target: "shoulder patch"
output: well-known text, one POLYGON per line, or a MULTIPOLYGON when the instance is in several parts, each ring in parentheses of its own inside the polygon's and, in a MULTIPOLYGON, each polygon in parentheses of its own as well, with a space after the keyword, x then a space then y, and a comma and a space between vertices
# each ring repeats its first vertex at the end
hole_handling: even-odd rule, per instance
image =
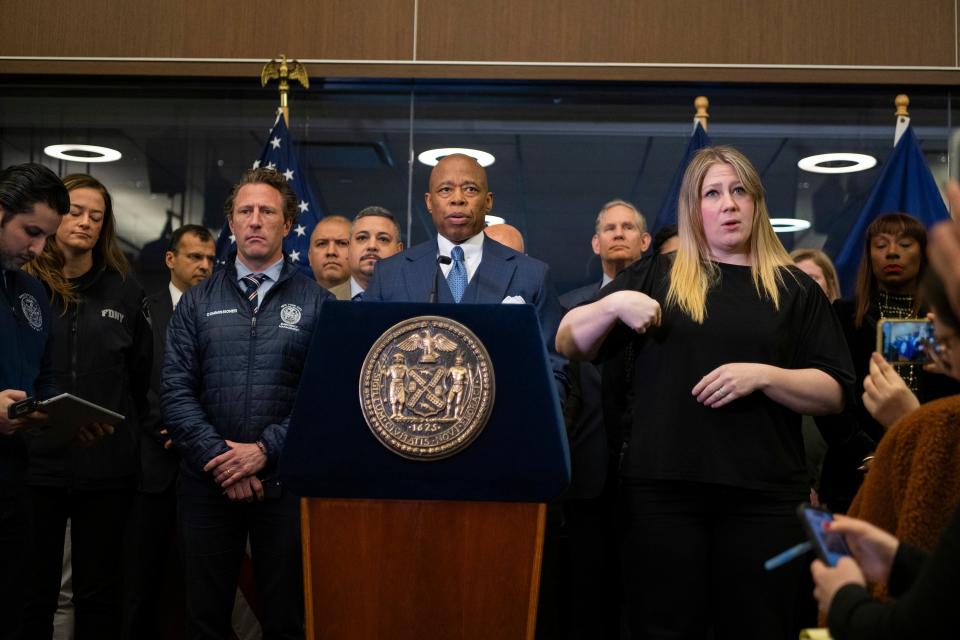
POLYGON ((43 327, 43 319, 40 305, 34 296, 28 293, 22 293, 19 297, 22 312, 30 327, 37 331, 41 331, 43 327))

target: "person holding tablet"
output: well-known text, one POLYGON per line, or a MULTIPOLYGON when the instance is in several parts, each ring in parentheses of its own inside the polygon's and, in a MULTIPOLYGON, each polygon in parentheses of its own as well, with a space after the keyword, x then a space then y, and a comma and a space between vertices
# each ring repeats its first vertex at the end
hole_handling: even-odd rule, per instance
POLYGON ((35 413, 16 419, 8 417, 9 406, 31 396, 43 398, 56 394, 49 348, 52 320, 50 306, 41 283, 20 269, 23 265, 41 252, 46 238, 55 232, 63 215, 70 209, 66 190, 57 175, 39 164, 22 164, 8 167, 0 173, 0 328, 0 425, 0 639, 17 637, 23 606, 23 579, 31 536, 29 501, 26 492, 27 449, 22 434, 23 427, 44 422, 44 417, 35 413))
POLYGON ((123 531, 136 486, 138 459, 138 421, 146 412, 152 360, 152 337, 142 289, 130 273, 129 265, 116 240, 116 221, 109 192, 99 181, 89 175, 73 174, 62 179, 69 193, 70 209, 40 255, 27 267, 46 285, 53 305, 54 365, 59 388, 127 417, 114 428, 96 424, 84 427, 70 446, 52 447, 41 434, 29 438, 30 462, 28 481, 36 525, 33 583, 25 616, 25 638, 50 637, 60 584, 65 525, 70 518, 76 638, 119 638, 121 613, 120 585, 123 531))

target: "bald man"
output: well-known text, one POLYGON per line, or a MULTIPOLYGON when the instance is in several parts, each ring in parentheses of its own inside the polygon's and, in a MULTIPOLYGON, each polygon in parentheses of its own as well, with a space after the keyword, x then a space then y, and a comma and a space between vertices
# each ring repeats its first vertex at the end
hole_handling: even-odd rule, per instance
POLYGON ((564 359, 556 353, 554 339, 560 316, 560 304, 550 280, 548 265, 486 238, 484 232, 485 216, 493 207, 493 193, 489 190, 486 172, 472 157, 456 154, 444 157, 432 170, 425 203, 437 230, 437 237, 379 262, 364 297, 364 301, 466 303, 498 304, 502 302, 526 303, 534 305, 554 373, 561 387, 561 398, 565 392, 564 359), (438 260, 441 256, 450 258, 449 264, 440 264, 438 273, 438 260))
POLYGON ((348 258, 351 224, 349 220, 342 216, 335 215, 325 217, 316 224, 310 239, 308 254, 308 260, 316 280, 320 285, 329 290, 347 281, 350 276, 348 258))
POLYGON ((487 226, 484 231, 489 238, 520 253, 525 253, 525 249, 523 236, 517 228, 511 225, 503 223, 487 226))

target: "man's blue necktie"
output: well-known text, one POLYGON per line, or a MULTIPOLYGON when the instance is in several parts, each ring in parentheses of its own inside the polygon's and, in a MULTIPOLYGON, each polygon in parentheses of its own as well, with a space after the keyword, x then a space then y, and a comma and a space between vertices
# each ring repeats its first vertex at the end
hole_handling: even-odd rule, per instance
POLYGON ((451 252, 451 256, 453 263, 447 277, 447 281, 453 298, 457 304, 461 301, 468 284, 467 274, 464 262, 464 253, 462 247, 456 245, 451 252))
POLYGON ((245 288, 244 292, 249 302, 250 308, 255 314, 258 309, 258 293, 261 283, 267 278, 266 274, 260 273, 253 273, 241 277, 245 288))

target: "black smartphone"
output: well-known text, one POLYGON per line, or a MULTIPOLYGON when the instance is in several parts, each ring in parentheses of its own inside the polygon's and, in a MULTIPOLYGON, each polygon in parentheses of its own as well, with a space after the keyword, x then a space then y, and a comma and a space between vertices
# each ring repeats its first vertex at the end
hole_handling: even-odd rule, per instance
POLYGON ((842 535, 826 531, 823 525, 833 520, 833 514, 826 510, 813 507, 805 502, 798 507, 797 512, 805 531, 819 558, 830 567, 834 567, 841 557, 850 556, 851 553, 842 535))
POLYGON ((7 413, 8 419, 13 420, 20 418, 36 411, 39 407, 40 403, 35 397, 29 397, 23 400, 15 402, 8 406, 7 413))
POLYGON ((925 347, 933 341, 933 329, 931 321, 926 319, 881 319, 877 325, 877 342, 876 349, 888 362, 898 364, 905 364, 909 363, 922 364, 929 360, 925 347))

